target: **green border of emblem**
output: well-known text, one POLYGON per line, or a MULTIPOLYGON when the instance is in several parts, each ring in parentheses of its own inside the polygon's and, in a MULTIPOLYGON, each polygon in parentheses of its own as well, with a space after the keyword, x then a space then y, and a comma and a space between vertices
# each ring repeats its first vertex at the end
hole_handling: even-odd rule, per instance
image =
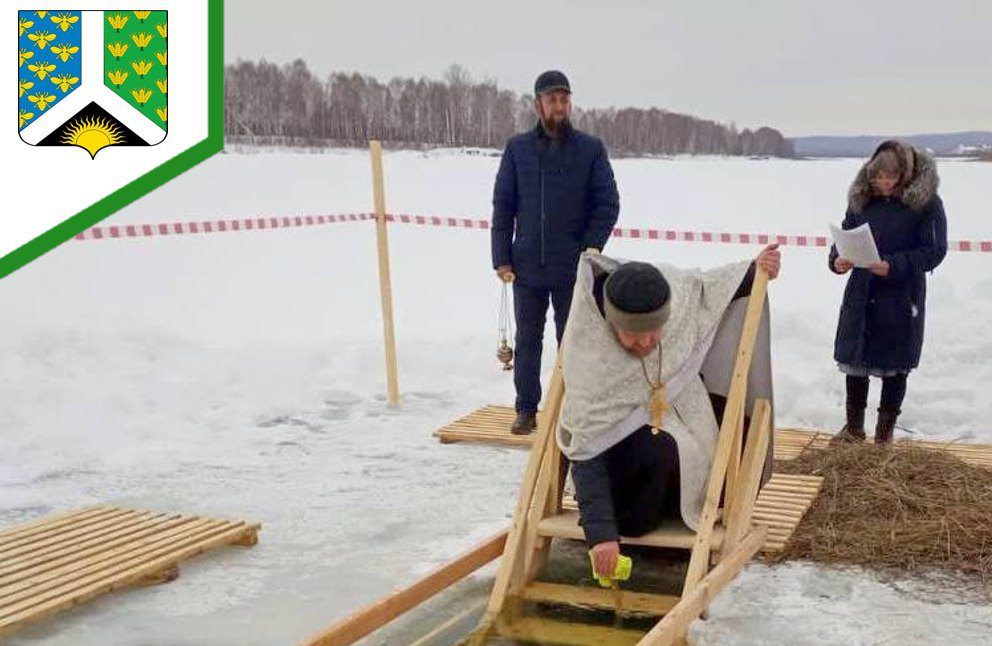
POLYGON ((208 133, 206 138, 172 158, 4 256, 0 260, 0 279, 5 277, 92 226, 212 156, 222 151, 224 143, 223 129, 224 125, 224 0, 207 0, 208 10, 208 133))

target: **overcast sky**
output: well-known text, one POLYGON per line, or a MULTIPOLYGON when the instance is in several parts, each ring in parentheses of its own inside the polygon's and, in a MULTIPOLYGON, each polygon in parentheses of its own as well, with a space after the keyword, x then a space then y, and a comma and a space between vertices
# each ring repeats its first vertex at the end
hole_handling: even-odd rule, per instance
POLYGON ((385 81, 394 76, 440 78, 449 64, 461 63, 476 80, 495 79, 501 88, 530 93, 535 75, 545 68, 561 68, 570 78, 577 107, 658 107, 746 127, 773 126, 789 137, 816 134, 904 134, 992 129, 992 0, 857 0, 737 0, 678 2, 663 0, 562 1, 554 0, 475 2, 468 0, 325 1, 303 0, 229 0, 226 4, 227 58, 286 62, 302 57, 320 77, 334 71, 357 71, 385 81))

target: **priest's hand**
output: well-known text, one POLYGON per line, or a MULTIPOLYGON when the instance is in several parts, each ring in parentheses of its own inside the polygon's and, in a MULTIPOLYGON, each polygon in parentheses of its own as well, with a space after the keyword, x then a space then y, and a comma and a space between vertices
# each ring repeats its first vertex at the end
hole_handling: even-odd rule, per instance
POLYGON ((781 261, 781 253, 778 249, 780 244, 774 243, 765 247, 759 254, 756 261, 758 266, 767 273, 770 279, 775 279, 780 271, 781 261))
POLYGON ((602 577, 612 578, 614 574, 619 554, 619 541, 608 541, 596 544, 592 549, 593 558, 596 574, 602 577))

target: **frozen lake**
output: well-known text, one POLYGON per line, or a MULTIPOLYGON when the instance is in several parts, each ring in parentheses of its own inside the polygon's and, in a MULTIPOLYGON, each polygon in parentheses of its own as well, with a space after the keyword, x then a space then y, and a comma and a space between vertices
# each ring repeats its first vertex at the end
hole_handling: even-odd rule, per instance
MULTIPOLYGON (((150 646, 294 644, 334 620, 413 578, 507 523, 526 456, 511 450, 438 445, 430 432, 484 403, 512 403, 512 382, 496 363, 498 287, 490 269, 488 231, 395 225, 390 228, 402 405, 386 406, 373 226, 366 221, 315 228, 132 240, 69 242, 0 282, 0 416, 6 428, 0 460, 0 524, 7 526, 59 510, 100 503, 258 520, 264 525, 256 548, 222 550, 188 563, 176 583, 105 597, 9 639, 10 644, 150 646)), ((901 593, 863 577, 796 564, 778 568, 755 565, 721 597, 699 638, 701 644, 888 643, 897 627, 901 643, 975 643, 992 628, 992 610, 901 593), (774 599, 775 619, 751 599, 755 590, 774 599), (858 615, 846 630, 804 638, 858 615), (730 642, 731 630, 749 638, 730 642)), ((701 158, 614 161, 623 206, 619 226, 824 235, 828 222, 839 222, 858 160, 787 161, 701 158)), ((217 156, 111 218, 103 224, 150 223, 249 216, 363 212, 371 209, 369 159, 363 151, 333 151, 320 155, 268 152, 217 156)), ((930 278, 927 339, 921 368, 912 374, 901 423, 918 436, 992 443, 992 400, 983 391, 991 376, 992 341, 985 330, 992 315, 992 256, 953 252, 930 278)), ((782 277, 771 286, 777 424, 836 428, 842 423, 843 380, 831 361, 833 333, 844 281, 827 270, 824 249, 785 248, 782 277)), ((488 218, 497 157, 453 151, 387 153, 388 211, 488 218)), ((992 164, 941 161, 942 187, 951 239, 992 239, 986 211, 992 164)), ((648 242, 611 240, 607 254, 705 267, 753 255, 758 246, 648 242)))

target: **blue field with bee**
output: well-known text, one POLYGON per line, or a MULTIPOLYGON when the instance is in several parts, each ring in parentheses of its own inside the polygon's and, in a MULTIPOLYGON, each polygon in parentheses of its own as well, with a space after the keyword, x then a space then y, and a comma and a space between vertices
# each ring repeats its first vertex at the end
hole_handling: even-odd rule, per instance
POLYGON ((57 104, 75 90, 81 84, 82 36, 79 11, 18 11, 18 59, 19 63, 18 86, 19 97, 18 101, 19 129, 23 129, 40 118, 53 106, 57 104))

